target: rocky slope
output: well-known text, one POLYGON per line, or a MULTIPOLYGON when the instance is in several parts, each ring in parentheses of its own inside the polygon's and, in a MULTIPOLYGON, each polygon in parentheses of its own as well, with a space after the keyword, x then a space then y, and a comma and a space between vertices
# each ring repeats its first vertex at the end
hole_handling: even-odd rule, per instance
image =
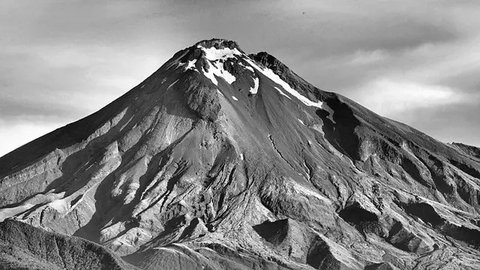
POLYGON ((65 236, 47 232, 43 230, 18 221, 6 220, 0 224, 0 269, 40 269, 44 270, 63 269, 113 269, 111 270, 138 269, 128 264, 121 259, 101 246, 79 238, 65 236))
POLYGON ((480 162, 478 149, 461 145, 447 145, 403 124, 381 117, 343 96, 318 89, 301 78, 274 57, 265 52, 247 56, 233 41, 211 40, 200 42, 177 53, 157 71, 136 87, 98 112, 46 135, 0 158, 0 220, 10 217, 47 230, 81 237, 102 244, 143 269, 480 269, 480 162))

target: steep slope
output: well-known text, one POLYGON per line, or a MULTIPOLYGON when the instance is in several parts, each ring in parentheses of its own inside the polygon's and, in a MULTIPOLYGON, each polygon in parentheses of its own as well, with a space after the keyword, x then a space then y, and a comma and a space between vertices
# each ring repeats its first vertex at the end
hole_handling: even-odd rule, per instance
POLYGON ((53 233, 49 233, 21 222, 9 220, 0 223, 0 269, 90 269, 115 269, 119 270, 126 269, 138 269, 127 264, 104 248, 98 245, 76 237, 68 237, 53 233))
POLYGON ((250 269, 439 269, 449 267, 478 270, 480 237, 480 159, 461 148, 441 143, 410 127, 379 116, 341 95, 320 90, 302 79, 274 57, 265 52, 247 56, 234 41, 210 40, 200 42, 181 51, 137 87, 96 113, 44 136, 0 158, 0 219, 11 217, 44 229, 85 238, 102 244, 122 255, 129 261, 145 269, 250 269))

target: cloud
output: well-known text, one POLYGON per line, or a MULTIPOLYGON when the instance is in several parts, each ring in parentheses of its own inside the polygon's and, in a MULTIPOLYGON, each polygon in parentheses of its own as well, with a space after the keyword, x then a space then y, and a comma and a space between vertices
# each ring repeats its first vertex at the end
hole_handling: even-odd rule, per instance
POLYGON ((455 104, 445 105, 438 107, 428 107, 416 109, 408 112, 408 124, 430 135, 434 134, 434 137, 444 142, 460 142, 472 145, 480 146, 480 139, 478 135, 480 132, 480 118, 476 116, 480 114, 480 104, 477 102, 470 102, 463 104, 455 104))
POLYGON ((356 51, 352 57, 351 55, 351 64, 354 65, 369 65, 377 63, 380 61, 384 61, 388 58, 388 54, 385 51, 381 50, 366 51, 360 50, 361 51, 356 51))
POLYGON ((462 92, 440 85, 430 85, 417 83, 409 81, 398 81, 390 80, 386 78, 370 82, 366 85, 362 87, 355 93, 357 101, 378 113, 382 115, 397 117, 410 111, 422 108, 429 108, 455 104, 459 104, 469 102, 470 97, 462 92))

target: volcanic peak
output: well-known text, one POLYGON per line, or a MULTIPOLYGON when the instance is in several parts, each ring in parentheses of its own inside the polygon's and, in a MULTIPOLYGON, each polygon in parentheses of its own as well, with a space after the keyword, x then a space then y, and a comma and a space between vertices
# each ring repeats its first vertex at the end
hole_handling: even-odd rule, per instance
MULTIPOLYGON (((273 56, 265 52, 247 55, 241 50, 236 42, 222 39, 212 39, 198 42, 194 45, 186 49, 174 60, 175 66, 193 78, 198 81, 206 82, 205 87, 212 91, 203 90, 199 92, 203 94, 201 99, 197 98, 199 91, 190 91, 188 100, 203 101, 207 100, 213 104, 218 104, 217 91, 232 96, 232 100, 238 99, 233 93, 229 93, 226 89, 249 89, 248 98, 257 95, 260 85, 260 78, 263 78, 263 83, 272 87, 263 87, 264 90, 269 89, 276 91, 289 100, 297 100, 310 107, 323 108, 322 97, 319 90, 309 84, 302 79, 281 62, 273 56)), ((205 106, 196 102, 194 106, 188 107, 200 108, 205 106)))
MULTIPOLYGON (((215 39, 200 42, 179 52, 154 74, 134 89, 93 115, 51 133, 0 158, 0 220, 11 217, 35 226, 93 240, 123 255, 131 262, 147 269, 282 269, 442 269, 447 265, 453 269, 479 269, 479 238, 480 162, 477 149, 461 145, 447 146, 407 126, 379 116, 341 95, 321 91, 301 78, 271 55, 264 52, 248 56, 233 42, 215 39)), ((14 246, 18 238, 0 244, 0 269, 2 248, 14 246)), ((9 237, 14 234, 0 228, 0 233, 9 237)))

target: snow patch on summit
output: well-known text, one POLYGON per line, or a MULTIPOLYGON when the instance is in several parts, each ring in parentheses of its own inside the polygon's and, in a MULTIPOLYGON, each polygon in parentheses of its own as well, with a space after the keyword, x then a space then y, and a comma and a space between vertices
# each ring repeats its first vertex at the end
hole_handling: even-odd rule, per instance
POLYGON ((230 84, 234 82, 237 78, 223 68, 223 63, 219 62, 221 63, 212 63, 214 64, 209 63, 208 71, 203 72, 206 77, 211 80, 214 84, 218 86, 218 81, 216 77, 218 77, 223 78, 226 82, 230 84))
POLYGON ((197 47, 201 49, 205 52, 205 56, 209 61, 225 60, 229 58, 233 58, 237 55, 239 56, 243 54, 236 48, 232 49, 228 48, 218 49, 214 47, 209 48, 201 47, 203 46, 199 46, 197 47))
POLYGON ((236 77, 226 70, 224 68, 224 61, 230 58, 234 58, 238 55, 243 55, 236 48, 232 49, 229 48, 217 49, 213 47, 211 48, 205 48, 201 46, 197 47, 202 49, 201 50, 205 52, 205 57, 208 61, 208 66, 207 71, 204 70, 203 74, 209 79, 216 85, 218 86, 218 81, 216 77, 223 78, 227 83, 231 84, 236 81, 236 77))
POLYGON ((216 68, 213 73, 219 77, 221 77, 230 84, 234 82, 236 79, 236 77, 234 76, 226 70, 224 69, 223 62, 215 62, 214 65, 216 68), (219 73, 219 74, 216 73, 220 72, 219 73))

